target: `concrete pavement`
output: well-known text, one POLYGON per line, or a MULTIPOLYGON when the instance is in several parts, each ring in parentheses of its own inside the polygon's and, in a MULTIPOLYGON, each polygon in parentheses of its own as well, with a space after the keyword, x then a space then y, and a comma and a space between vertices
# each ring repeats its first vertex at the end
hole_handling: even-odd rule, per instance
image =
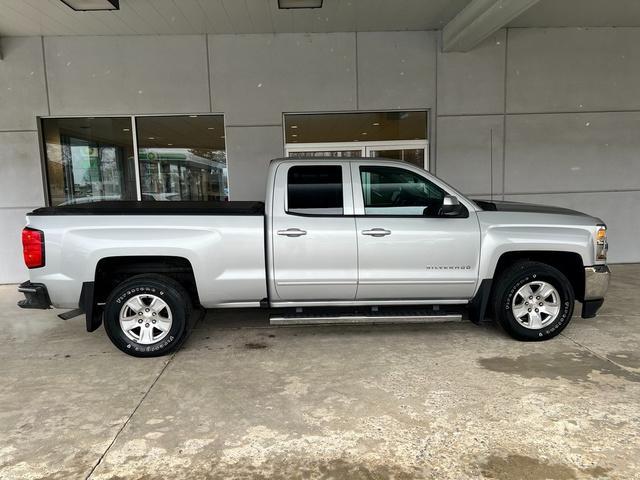
POLYGON ((640 478, 640 265, 615 265, 611 291, 599 318, 586 320, 576 317, 562 335, 551 341, 532 344, 513 341, 495 327, 459 323, 403 326, 269 327, 266 313, 251 311, 209 311, 178 354, 160 359, 135 359, 122 354, 111 345, 103 330, 86 334, 81 317, 63 323, 52 311, 23 311, 14 306, 19 297, 14 286, 0 286, 0 479, 61 478, 123 479, 198 478, 350 478, 492 478, 509 479, 640 478))

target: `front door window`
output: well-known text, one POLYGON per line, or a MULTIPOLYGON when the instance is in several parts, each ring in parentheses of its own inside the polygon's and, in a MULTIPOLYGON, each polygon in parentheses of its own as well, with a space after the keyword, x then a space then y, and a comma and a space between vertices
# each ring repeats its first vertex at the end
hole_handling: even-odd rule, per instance
POLYGON ((442 189, 425 178, 413 172, 401 168, 385 166, 360 166, 360 175, 363 193, 365 215, 406 215, 437 216, 446 194, 442 189))

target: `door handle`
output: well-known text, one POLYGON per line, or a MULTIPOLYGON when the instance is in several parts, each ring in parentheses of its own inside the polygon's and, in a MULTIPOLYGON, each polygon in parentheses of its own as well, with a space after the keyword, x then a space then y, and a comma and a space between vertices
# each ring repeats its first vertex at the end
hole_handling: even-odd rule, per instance
POLYGON ((377 237, 381 237, 386 236, 391 234, 391 231, 386 229, 380 228, 372 228, 374 229, 367 230, 363 230, 361 233, 364 235, 372 236, 377 237))
POLYGON ((290 229, 282 230, 278 230, 277 233, 279 235, 291 237, 297 237, 302 236, 307 234, 307 232, 298 228, 288 228, 290 229))

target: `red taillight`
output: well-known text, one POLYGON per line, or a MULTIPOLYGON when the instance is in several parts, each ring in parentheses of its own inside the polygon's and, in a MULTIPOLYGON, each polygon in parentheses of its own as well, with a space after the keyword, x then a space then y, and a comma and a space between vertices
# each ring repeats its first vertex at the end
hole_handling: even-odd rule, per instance
POLYGON ((45 264, 44 239, 44 233, 39 230, 27 227, 23 229, 22 233, 23 255, 25 264, 29 269, 43 267, 45 264))

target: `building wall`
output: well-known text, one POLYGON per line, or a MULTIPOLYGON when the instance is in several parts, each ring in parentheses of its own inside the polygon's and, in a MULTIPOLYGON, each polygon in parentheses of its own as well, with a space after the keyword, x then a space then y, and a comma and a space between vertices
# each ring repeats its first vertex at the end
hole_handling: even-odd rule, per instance
POLYGON ((512 29, 498 32, 470 53, 439 53, 439 32, 406 32, 318 34, 54 37, 2 38, 0 73, 0 283, 17 282, 27 277, 21 258, 19 236, 26 212, 44 203, 36 120, 37 115, 74 115, 225 112, 231 199, 262 199, 268 160, 283 155, 282 112, 406 109, 430 109, 431 169, 438 175, 475 196, 563 205, 600 216, 610 225, 611 260, 621 262, 640 261, 640 246, 633 234, 640 230, 640 216, 629 214, 640 202, 640 163, 638 156, 640 119, 640 51, 634 48, 640 40, 640 28, 558 29, 512 29))
POLYGON ((609 225, 610 262, 640 262, 640 244, 636 237, 640 229, 640 215, 634 214, 640 204, 640 90, 640 52, 636 47, 640 41, 640 28, 542 28, 538 29, 512 29, 500 32, 469 53, 438 54, 438 102, 436 174, 467 192, 490 198, 564 206, 600 217, 609 225))

